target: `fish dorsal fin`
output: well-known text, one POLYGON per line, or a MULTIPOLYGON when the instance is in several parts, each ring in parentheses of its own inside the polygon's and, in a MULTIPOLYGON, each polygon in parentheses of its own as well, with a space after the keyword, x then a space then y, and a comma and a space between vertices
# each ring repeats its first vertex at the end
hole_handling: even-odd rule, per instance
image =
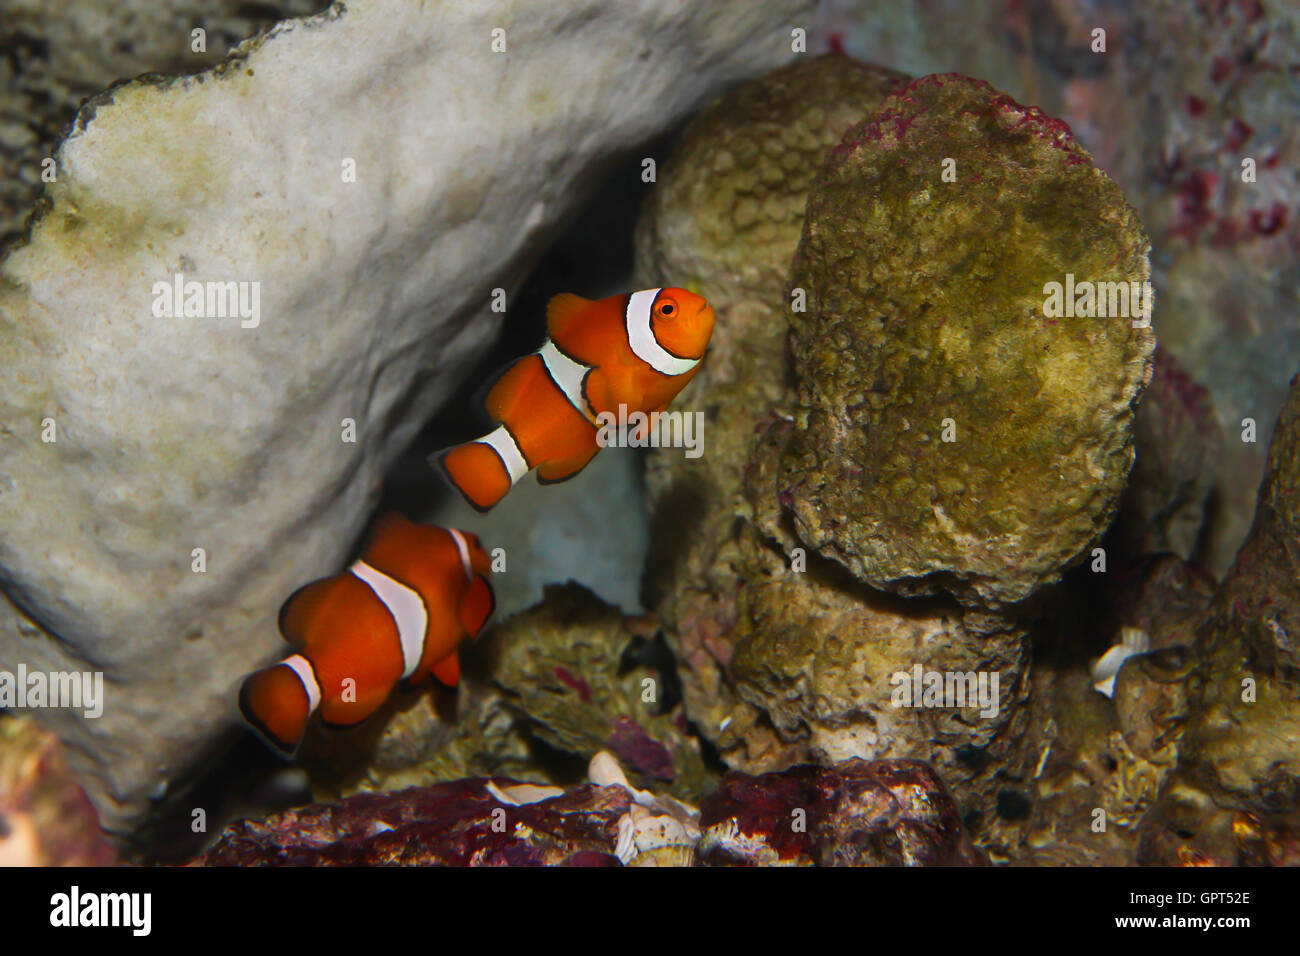
POLYGON ((547 323, 548 333, 552 339, 562 336, 565 329, 570 323, 592 304, 592 301, 572 293, 560 293, 550 299, 547 306, 547 323))
POLYGON ((367 535, 364 551, 369 552, 377 545, 390 542, 392 537, 412 527, 412 522, 399 512, 391 511, 383 514, 374 522, 367 535))
POLYGON ((283 604, 279 613, 278 623, 281 634, 287 643, 299 649, 305 646, 308 632, 313 621, 332 602, 337 576, 318 580, 296 590, 283 604))

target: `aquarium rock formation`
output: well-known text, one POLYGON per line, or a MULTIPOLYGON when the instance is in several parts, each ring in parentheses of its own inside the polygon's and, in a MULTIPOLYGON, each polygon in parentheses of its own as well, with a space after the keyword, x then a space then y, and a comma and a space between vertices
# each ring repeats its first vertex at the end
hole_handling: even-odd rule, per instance
POLYGON ((699 823, 703 833, 699 852, 706 865, 941 866, 976 866, 987 862, 969 840, 953 801, 941 779, 923 762, 902 760, 850 761, 831 767, 802 767, 755 777, 740 773, 729 774, 701 806, 699 823))
POLYGON ((1294 76, 1300 57, 1300 29, 1294 5, 1270 0, 1178 0, 1100 4, 1092 0, 987 0, 912 0, 887 4, 850 1, 821 6, 819 29, 852 55, 919 75, 943 70, 976 76, 1068 123, 1138 212, 1156 250, 1152 275, 1158 291, 1157 335, 1195 380, 1208 388, 1225 441, 1215 466, 1217 508, 1200 546, 1201 558, 1216 577, 1225 574, 1250 526, 1270 433, 1300 362, 1300 328, 1294 320, 1298 278, 1294 265, 1300 233, 1300 132, 1294 76), (1258 442, 1237 441, 1245 417, 1258 424, 1258 442))
POLYGON ((96 813, 67 764, 64 749, 52 734, 39 728, 29 716, 9 715, 0 721, 0 867, 39 866, 105 866, 116 862, 116 853, 101 831, 96 813))
POLYGON ((1133 412, 1151 368, 1152 334, 1129 320, 1044 316, 1044 286, 1072 271, 1103 281, 1142 281, 1147 275, 1145 236, 1123 198, 1061 125, 972 80, 948 76, 915 81, 834 54, 775 71, 726 95, 691 122, 638 228, 638 264, 648 282, 685 274, 725 297, 730 324, 682 404, 698 403, 715 436, 704 459, 690 462, 671 449, 652 452, 646 477, 655 519, 646 591, 679 655, 686 714, 731 767, 751 773, 858 758, 925 759, 949 782, 964 812, 991 819, 1029 723, 1029 618, 1019 606, 1097 545, 1115 513, 1133 457, 1133 412), (998 685, 946 708, 900 704, 897 692, 932 674, 997 675, 998 685), (1041 403, 1030 422, 1008 411, 1015 395, 1041 403), (900 136, 912 136, 926 162, 905 162, 900 136), (1073 471, 1069 490, 1052 470, 1063 454, 1073 471), (1004 537, 982 544, 990 520, 1003 522, 1004 537), (1004 501, 992 520, 978 514, 985 498, 1004 501), (730 153, 753 151, 756 172, 730 153), (1001 410, 984 418, 976 393, 1001 410), (1053 204, 1068 194, 1080 201, 1064 212, 1053 204), (956 440, 944 441, 945 417, 952 417, 956 440), (956 180, 944 182, 945 159, 953 160, 956 180))
POLYGON ((1144 827, 1144 862, 1167 864, 1202 859, 1226 863, 1270 864, 1300 859, 1300 768, 1295 741, 1300 738, 1300 654, 1293 634, 1300 634, 1300 511, 1295 490, 1300 478, 1300 384, 1296 380, 1275 427, 1254 524, 1199 631, 1195 647, 1197 666, 1187 682, 1190 712, 1180 740, 1178 769, 1162 791, 1160 804, 1144 827))
POLYGON ((783 455, 777 483, 801 540, 875 587, 907 594, 947 591, 968 605, 999 607, 1023 600, 1095 545, 1113 517, 1132 463, 1134 407, 1151 375, 1152 331, 1135 298, 1150 277, 1147 240, 1132 208, 1063 124, 976 81, 946 74, 917 80, 844 138, 811 193, 792 273, 791 344, 800 385, 793 442, 783 455))
POLYGON ((498 328, 494 289, 509 296, 606 159, 665 130, 713 92, 788 58, 790 20, 811 8, 808 0, 730 6, 565 0, 539 7, 510 0, 454 5, 357 1, 252 38, 214 71, 192 77, 148 77, 114 87, 86 103, 55 156, 57 175, 3 266, 0 305, 0 575, 13 602, 0 611, 0 658, 40 670, 102 670, 109 690, 102 718, 48 708, 38 718, 66 742, 107 827, 120 831, 182 783, 186 768, 210 752, 233 719, 236 680, 280 650, 275 611, 295 586, 336 569, 356 541, 394 459, 468 371, 498 328))
POLYGON ((221 866, 331 865, 583 866, 796 865, 977 865, 984 861, 969 841, 950 795, 931 769, 913 761, 852 761, 830 768, 803 768, 761 776, 729 775, 701 809, 630 785, 617 759, 601 751, 590 760, 587 783, 566 789, 491 778, 475 778, 381 794, 359 794, 332 805, 319 804, 227 827, 212 848, 195 859, 194 865, 221 866))

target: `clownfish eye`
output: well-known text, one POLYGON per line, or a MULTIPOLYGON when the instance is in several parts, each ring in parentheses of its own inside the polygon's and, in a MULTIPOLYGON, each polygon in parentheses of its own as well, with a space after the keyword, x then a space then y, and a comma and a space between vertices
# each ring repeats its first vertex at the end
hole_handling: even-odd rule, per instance
POLYGON ((668 320, 674 319, 677 315, 679 310, 674 300, 668 298, 664 298, 657 301, 654 309, 656 317, 668 320))

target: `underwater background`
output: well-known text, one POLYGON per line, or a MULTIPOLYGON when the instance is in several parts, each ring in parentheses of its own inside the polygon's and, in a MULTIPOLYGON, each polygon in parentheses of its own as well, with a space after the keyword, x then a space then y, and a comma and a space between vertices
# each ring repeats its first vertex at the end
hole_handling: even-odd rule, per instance
POLYGON ((788 865, 1288 865, 1300 861, 1300 552, 1296 177, 1300 8, 1266 0, 994 0, 990 2, 607 0, 280 3, 6 0, 0 27, 0 863, 788 865), (294 761, 281 761, 239 723, 240 680, 286 653, 276 616, 291 592, 355 560, 375 516, 390 511, 476 534, 497 556, 494 618, 460 653, 461 682, 403 688, 358 727, 312 725, 294 761), (697 291, 717 313, 707 357, 672 407, 700 423, 698 457, 680 447, 608 448, 568 482, 521 481, 490 513, 476 513, 428 464, 430 454, 485 433, 484 394, 502 366, 542 346, 552 296, 604 297, 667 286, 697 291), (258 316, 159 317, 149 290, 173 276, 258 283, 258 316), (19 674, 100 675, 97 706, 19 701, 19 674))

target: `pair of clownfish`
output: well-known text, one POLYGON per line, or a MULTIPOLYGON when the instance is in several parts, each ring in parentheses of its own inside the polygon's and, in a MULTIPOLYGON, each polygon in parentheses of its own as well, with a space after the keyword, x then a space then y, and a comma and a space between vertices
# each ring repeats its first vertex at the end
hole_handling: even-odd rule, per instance
MULTIPOLYGON (((279 629, 295 652, 277 664, 250 675, 242 685, 238 701, 246 722, 283 756, 296 754, 311 716, 318 711, 328 726, 351 726, 374 714, 400 683, 416 684, 432 675, 445 685, 455 687, 459 677, 458 646, 482 631, 494 608, 489 559, 477 536, 452 529, 418 525, 395 513, 378 522, 360 556, 346 571, 299 588, 282 606, 279 629)), ((444 451, 432 460, 474 508, 487 512, 530 470, 545 484, 563 481, 576 475, 600 450, 598 416, 625 411, 662 412, 697 372, 713 330, 714 312, 702 297, 680 288, 663 288, 590 301, 569 293, 555 296, 546 308, 548 337, 540 350, 511 364, 487 393, 486 408, 498 427, 481 438, 444 451)))

